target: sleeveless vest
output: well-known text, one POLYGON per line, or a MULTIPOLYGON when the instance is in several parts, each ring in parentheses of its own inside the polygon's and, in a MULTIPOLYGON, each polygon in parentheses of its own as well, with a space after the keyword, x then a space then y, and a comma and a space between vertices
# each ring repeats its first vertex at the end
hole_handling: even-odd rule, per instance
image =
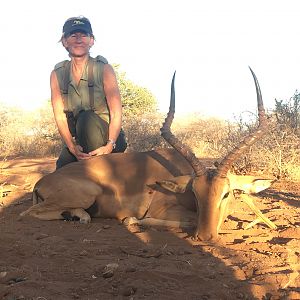
POLYGON ((101 118, 107 122, 109 122, 109 111, 104 91, 103 82, 103 71, 104 65, 108 63, 106 59, 100 55, 95 58, 90 57, 78 85, 74 81, 70 69, 71 63, 67 60, 61 62, 55 65, 54 69, 56 73, 61 93, 64 103, 64 112, 73 112, 75 118, 81 110, 94 110, 101 118))

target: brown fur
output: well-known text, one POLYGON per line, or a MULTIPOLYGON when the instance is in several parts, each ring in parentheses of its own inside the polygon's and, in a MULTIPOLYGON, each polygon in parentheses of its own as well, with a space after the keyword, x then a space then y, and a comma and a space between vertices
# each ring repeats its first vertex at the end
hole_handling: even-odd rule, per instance
MULTIPOLYGON (((45 176, 36 183, 33 193, 33 206, 21 214, 33 216, 43 220, 63 219, 62 213, 67 212, 72 216, 78 217, 82 223, 90 223, 90 217, 97 217, 114 218, 122 220, 128 217, 134 217, 138 219, 149 218, 160 220, 168 220, 181 222, 192 221, 197 225, 196 235, 200 238, 205 240, 215 238, 219 227, 226 215, 220 213, 221 204, 226 200, 226 205, 233 197, 233 189, 243 189, 249 193, 253 192, 252 188, 255 178, 251 176, 238 176, 230 174, 226 178, 213 177, 211 171, 195 178, 192 169, 187 161, 173 149, 163 149, 161 150, 138 153, 124 153, 104 155, 87 160, 70 164, 50 174, 45 176), (233 184, 231 189, 231 180, 233 184)), ((262 190, 256 187, 255 192, 262 190)), ((263 189, 270 185, 268 183, 263 189)))

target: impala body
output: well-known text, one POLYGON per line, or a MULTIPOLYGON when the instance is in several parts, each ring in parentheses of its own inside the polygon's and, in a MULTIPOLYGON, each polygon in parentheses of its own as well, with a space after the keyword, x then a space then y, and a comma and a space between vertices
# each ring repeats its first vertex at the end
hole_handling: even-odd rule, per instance
POLYGON ((259 86, 256 77, 251 70, 256 85, 259 116, 259 125, 256 131, 247 137, 225 156, 217 168, 211 169, 205 168, 201 160, 197 158, 189 147, 183 144, 171 133, 170 128, 174 116, 175 106, 174 77, 172 82, 170 108, 168 115, 161 129, 162 136, 174 149, 169 148, 146 152, 123 153, 109 154, 70 164, 44 177, 37 182, 33 191, 33 206, 20 215, 31 215, 43 220, 62 219, 67 215, 79 217, 81 223, 89 223, 92 217, 108 217, 123 220, 129 217, 133 217, 139 220, 151 220, 152 224, 162 224, 162 220, 168 224, 176 224, 182 227, 187 222, 196 226, 195 236, 203 240, 216 239, 218 231, 227 214, 228 203, 235 200, 234 193, 238 190, 248 194, 253 194, 265 189, 271 185, 272 180, 259 179, 252 176, 238 176, 228 172, 234 161, 260 137, 266 131, 266 120, 259 86))

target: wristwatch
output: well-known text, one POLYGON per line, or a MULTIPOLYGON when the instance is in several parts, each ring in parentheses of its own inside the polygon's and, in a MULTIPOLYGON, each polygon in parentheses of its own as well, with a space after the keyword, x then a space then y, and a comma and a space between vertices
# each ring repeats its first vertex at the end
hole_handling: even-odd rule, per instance
POLYGON ((108 145, 109 143, 112 144, 114 150, 116 148, 116 144, 114 140, 110 139, 108 139, 107 142, 108 145))

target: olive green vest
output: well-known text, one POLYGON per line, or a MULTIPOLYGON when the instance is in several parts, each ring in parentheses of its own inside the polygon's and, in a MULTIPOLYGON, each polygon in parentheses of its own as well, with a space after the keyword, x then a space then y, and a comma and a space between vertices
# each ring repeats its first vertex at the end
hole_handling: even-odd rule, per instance
POLYGON ((70 69, 70 61, 66 60, 56 64, 54 69, 56 73, 64 103, 64 112, 73 112, 75 118, 79 112, 83 110, 93 110, 103 119, 107 122, 109 122, 109 111, 103 87, 103 71, 104 65, 108 63, 106 59, 100 55, 95 58, 90 57, 89 60, 92 60, 92 64, 89 62, 86 66, 78 85, 74 81, 70 69), (90 95, 90 94, 92 94, 92 101, 90 95))

